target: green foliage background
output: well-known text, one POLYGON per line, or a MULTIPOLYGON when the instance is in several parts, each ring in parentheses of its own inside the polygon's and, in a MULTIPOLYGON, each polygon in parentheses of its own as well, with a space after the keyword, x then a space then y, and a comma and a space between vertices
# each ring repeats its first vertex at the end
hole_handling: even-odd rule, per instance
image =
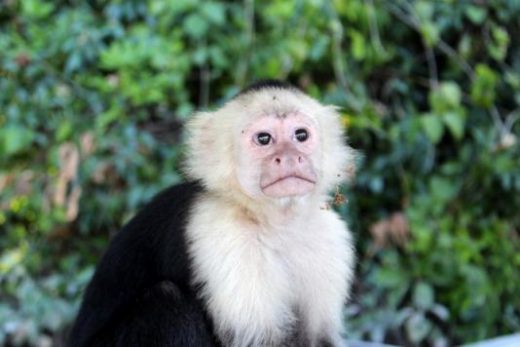
POLYGON ((357 176, 345 193, 349 202, 338 208, 351 225, 357 240, 359 259, 356 285, 345 316, 350 337, 408 345, 452 345, 520 330, 520 121, 520 0, 447 0, 425 1, 342 0, 194 1, 79 1, 7 0, 0 3, 0 345, 59 346, 78 306, 80 296, 110 236, 160 189, 180 181, 182 125, 194 110, 218 106, 252 80, 269 77, 289 80, 320 100, 340 106, 350 144, 359 151, 357 176))

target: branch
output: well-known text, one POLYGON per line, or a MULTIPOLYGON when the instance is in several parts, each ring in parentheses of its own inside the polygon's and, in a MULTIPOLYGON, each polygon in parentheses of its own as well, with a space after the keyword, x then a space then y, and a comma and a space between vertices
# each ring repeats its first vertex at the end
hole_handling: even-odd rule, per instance
POLYGON ((350 93, 349 87, 345 75, 345 70, 346 70, 344 62, 342 58, 342 53, 341 44, 343 40, 343 28, 336 11, 334 7, 330 5, 329 9, 332 19, 330 22, 330 29, 332 33, 333 65, 335 76, 337 81, 341 88, 345 90, 346 93, 350 93))
POLYGON ((375 13, 375 8, 372 0, 365 0, 365 5, 367 9, 371 39, 374 45, 374 47, 378 52, 382 54, 386 54, 386 51, 381 43, 376 14, 375 13))
POLYGON ((238 85, 243 86, 245 83, 248 76, 249 68, 249 63, 251 59, 252 46, 254 45, 255 33, 255 22, 254 24, 255 11, 254 0, 244 0, 244 4, 245 20, 246 28, 244 36, 245 45, 244 54, 245 59, 243 59, 239 62, 238 69, 238 85))

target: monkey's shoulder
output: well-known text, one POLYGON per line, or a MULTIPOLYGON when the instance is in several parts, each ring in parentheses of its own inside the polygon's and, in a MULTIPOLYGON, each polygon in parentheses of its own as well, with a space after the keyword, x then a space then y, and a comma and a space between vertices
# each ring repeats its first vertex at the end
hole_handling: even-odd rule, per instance
POLYGON ((194 181, 177 184, 169 187, 160 192, 149 202, 144 206, 140 210, 122 229, 118 234, 123 235, 131 234, 136 232, 148 234, 166 232, 172 228, 182 230, 184 226, 194 200, 203 192, 203 188, 199 182, 194 181))
POLYGON ((189 272, 186 254, 186 248, 185 231, 191 208, 195 200, 203 191, 203 187, 197 182, 187 182, 172 186, 160 192, 133 217, 113 238, 98 268, 98 272, 109 271, 116 277, 121 276, 134 272, 138 268, 147 268, 152 270, 148 276, 155 273, 157 278, 169 278, 173 280, 186 281, 189 272))
POLYGON ((204 191, 203 186, 197 181, 190 181, 171 186, 158 193, 139 213, 135 218, 145 218, 149 216, 158 217, 164 217, 166 216, 171 218, 179 216, 188 211, 196 197, 204 191))

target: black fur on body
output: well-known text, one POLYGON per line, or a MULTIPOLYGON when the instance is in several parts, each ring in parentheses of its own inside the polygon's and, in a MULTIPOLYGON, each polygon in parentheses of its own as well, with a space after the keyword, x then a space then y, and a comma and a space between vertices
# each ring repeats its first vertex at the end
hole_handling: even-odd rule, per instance
POLYGON ((85 293, 83 303, 71 333, 69 343, 69 347, 108 346, 219 346, 213 335, 210 322, 206 316, 202 302, 195 296, 196 290, 190 285, 190 272, 184 230, 187 215, 193 200, 202 189, 198 183, 185 183, 168 189, 161 193, 135 217, 115 236, 97 268, 96 272, 85 293))

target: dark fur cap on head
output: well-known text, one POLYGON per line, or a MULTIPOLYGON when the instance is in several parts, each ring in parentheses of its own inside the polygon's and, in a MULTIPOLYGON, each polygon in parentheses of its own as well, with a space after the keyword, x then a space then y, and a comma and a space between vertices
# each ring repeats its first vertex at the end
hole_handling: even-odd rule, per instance
POLYGON ((242 90, 240 92, 237 96, 251 92, 259 91, 265 89, 279 89, 296 90, 300 91, 298 88, 292 85, 287 82, 273 79, 263 79, 265 80, 260 80, 253 83, 249 85, 242 90))

